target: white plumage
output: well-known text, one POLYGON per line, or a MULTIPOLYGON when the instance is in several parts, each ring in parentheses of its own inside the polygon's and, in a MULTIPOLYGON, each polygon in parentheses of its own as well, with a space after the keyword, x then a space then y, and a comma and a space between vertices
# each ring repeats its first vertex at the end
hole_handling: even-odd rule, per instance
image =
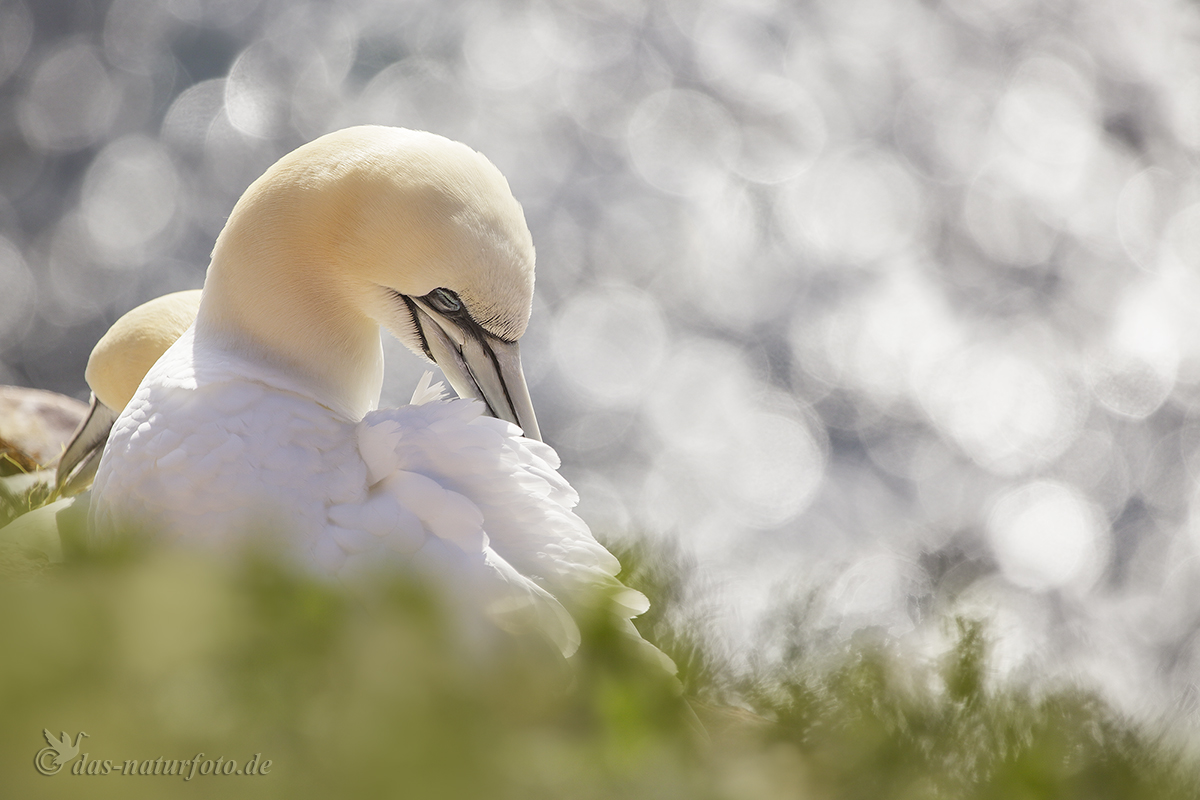
POLYGON ((92 527, 103 537, 132 523, 188 543, 224 546, 266 526, 283 534, 297 558, 323 574, 342 575, 389 562, 429 574, 506 625, 537 625, 568 655, 579 645, 579 632, 568 609, 611 595, 626 619, 647 609, 645 598, 616 581, 619 564, 572 511, 578 496, 559 474, 555 451, 513 424, 539 436, 515 345, 527 322, 532 294, 533 250, 523 215, 500 173, 478 153, 432 134, 368 126, 331 134, 283 158, 240 199, 214 250, 197 321, 155 364, 113 427, 93 488, 92 527), (446 400, 425 378, 407 407, 376 410, 381 376, 379 325, 387 327, 418 354, 437 360, 463 399, 446 400))

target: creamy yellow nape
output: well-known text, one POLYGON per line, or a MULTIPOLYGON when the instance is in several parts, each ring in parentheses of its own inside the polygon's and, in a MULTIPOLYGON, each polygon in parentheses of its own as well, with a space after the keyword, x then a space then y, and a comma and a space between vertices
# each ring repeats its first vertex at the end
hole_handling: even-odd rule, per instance
POLYGON ((188 290, 168 294, 144 303, 119 318, 97 343, 91 352, 85 372, 85 378, 89 386, 99 400, 118 413, 128 404, 148 370, 194 321, 200 305, 201 290, 188 290))

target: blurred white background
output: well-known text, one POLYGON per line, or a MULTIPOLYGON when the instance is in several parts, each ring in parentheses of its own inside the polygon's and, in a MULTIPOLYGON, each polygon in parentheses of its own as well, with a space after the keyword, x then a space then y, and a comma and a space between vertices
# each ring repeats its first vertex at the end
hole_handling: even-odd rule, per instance
MULTIPOLYGON (((1188 697, 1200 672, 1200 181, 1200 9, 1179 0, 718 0, 469 2, 374 0, 0 0, 0 380, 86 397, 83 370, 91 345, 120 313, 164 291, 200 287, 212 243, 240 192, 282 153, 329 130, 368 122, 426 129, 469 143, 500 166, 524 206, 538 251, 538 296, 523 352, 542 429, 583 498, 580 511, 602 539, 676 538, 700 565, 697 594, 736 650, 766 608, 820 586, 828 623, 846 635, 867 625, 919 640, 943 612, 990 616, 1001 667, 1025 674, 1068 671, 1131 704, 1188 697)), ((390 341, 385 403, 404 403, 424 366, 390 341)))

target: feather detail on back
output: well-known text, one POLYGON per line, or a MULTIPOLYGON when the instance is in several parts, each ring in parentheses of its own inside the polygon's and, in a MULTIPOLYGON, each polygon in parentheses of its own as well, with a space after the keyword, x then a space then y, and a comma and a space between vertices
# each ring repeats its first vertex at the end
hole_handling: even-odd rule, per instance
POLYGON ((608 599, 619 604, 619 613, 628 619, 649 607, 643 595, 622 585, 615 577, 620 568, 618 560, 596 541, 583 521, 572 512, 578 496, 555 470, 560 460, 550 446, 521 437, 517 426, 483 415, 483 405, 473 400, 454 399, 370 412, 357 427, 359 446, 366 464, 373 495, 384 494, 421 516, 420 503, 444 491, 435 504, 438 516, 421 519, 427 530, 467 552, 486 551, 488 561, 511 587, 523 587, 523 591, 496 600, 510 622, 530 614, 539 625, 566 628, 571 642, 579 638, 568 612, 608 599), (479 516, 467 515, 467 502, 479 516))

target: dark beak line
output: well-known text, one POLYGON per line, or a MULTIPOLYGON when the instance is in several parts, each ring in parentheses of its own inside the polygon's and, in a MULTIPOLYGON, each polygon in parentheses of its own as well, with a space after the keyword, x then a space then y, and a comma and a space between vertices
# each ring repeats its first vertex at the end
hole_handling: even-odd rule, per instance
MULTIPOLYGON (((461 360, 471 380, 479 387, 480 381, 475 375, 470 363, 463 355, 462 348, 455 345, 453 345, 461 360)), ((500 418, 493 407, 491 402, 485 395, 482 400, 487 408, 488 414, 494 417, 500 418)), ((485 341, 481 340, 479 343, 494 363, 497 361, 485 341)), ((505 398, 511 410, 512 405, 511 400, 508 395, 508 390, 501 374, 500 383, 504 390, 505 394, 505 398)))
MULTIPOLYGON (((499 382, 504 393, 504 398, 506 403, 514 418, 519 418, 515 404, 513 400, 507 383, 504 379, 504 373, 499 362, 492 348, 484 338, 476 335, 479 343, 492 363, 495 370, 499 378, 499 382)), ((471 378, 475 379, 473 373, 471 378)), ((474 331, 468 332, 474 334, 474 331)))
POLYGON ((109 408, 93 394, 88 413, 78 426, 60 458, 56 471, 55 486, 58 493, 66 495, 76 494, 89 484, 97 468, 111 429, 121 411, 109 408))
MULTIPOLYGON (((505 395, 504 399, 514 418, 518 417, 517 411, 506 381, 504 381, 501 366, 492 348, 488 343, 486 335, 472 319, 454 321, 467 335, 472 336, 486 353, 500 379, 500 383, 505 395)), ((425 355, 436 364, 436 360, 430 349, 427 337, 420 320, 417 303, 411 298, 394 290, 389 291, 405 303, 411 315, 425 355)), ((479 384, 469 362, 463 357, 463 362, 472 381, 479 384)), ((485 398, 484 401, 490 415, 498 417, 489 400, 485 398)), ((462 348, 455 343, 451 343, 462 358, 462 348)))
POLYGON ((540 440, 541 436, 521 367, 517 343, 494 337, 485 330, 464 311, 446 314, 432 308, 422 299, 399 294, 393 291, 396 297, 403 300, 415 325, 424 354, 442 368, 447 378, 460 396, 469 397, 483 401, 489 415, 518 424, 529 438, 540 440))

